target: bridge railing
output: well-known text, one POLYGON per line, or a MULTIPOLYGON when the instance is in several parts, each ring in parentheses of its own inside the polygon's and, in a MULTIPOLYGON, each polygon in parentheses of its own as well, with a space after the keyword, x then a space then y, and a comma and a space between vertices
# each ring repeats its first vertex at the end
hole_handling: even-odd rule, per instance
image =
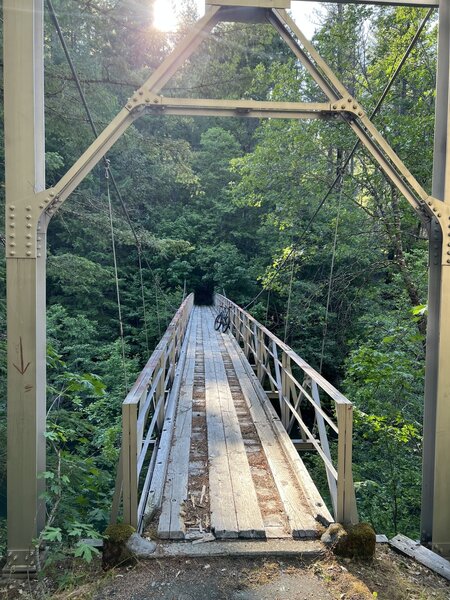
POLYGON ((193 305, 193 293, 184 300, 162 338, 122 404, 122 445, 112 511, 111 521, 116 522, 119 510, 120 498, 123 497, 123 521, 137 529, 141 527, 152 477, 157 460, 158 444, 167 415, 169 398, 186 331, 193 305))
POLYGON ((351 402, 287 345, 243 309, 222 295, 216 293, 216 304, 224 305, 230 308, 231 330, 253 367, 257 376, 269 398, 275 402, 283 425, 291 436, 297 424, 301 439, 295 441, 296 448, 315 449, 324 463, 335 520, 341 523, 354 523, 358 520, 352 470, 352 448, 353 406, 351 402), (329 433, 337 439, 337 459, 333 460, 328 437, 329 433), (322 406, 321 395, 325 398, 322 406))

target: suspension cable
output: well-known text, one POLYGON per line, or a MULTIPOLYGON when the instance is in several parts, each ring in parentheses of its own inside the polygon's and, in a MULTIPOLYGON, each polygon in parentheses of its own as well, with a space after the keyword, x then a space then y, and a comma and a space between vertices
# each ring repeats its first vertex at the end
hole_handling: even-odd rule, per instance
POLYGON ((107 194, 109 211, 111 235, 113 258, 115 278, 116 295, 117 301, 118 312, 122 353, 123 366, 125 389, 125 396, 128 394, 128 378, 126 365, 125 342, 121 303, 120 286, 119 281, 117 257, 115 239, 112 206, 109 181, 110 177, 108 166, 105 170, 105 176, 107 188, 107 194))
POLYGON ((268 319, 270 303, 270 290, 269 288, 267 295, 266 315, 265 318, 265 325, 267 328, 268 324, 268 319))
POLYGON ((319 373, 322 374, 322 370, 324 357, 326 339, 328 331, 328 323, 334 274, 335 264, 337 245, 338 233, 340 221, 343 193, 344 172, 341 170, 340 179, 340 185, 337 209, 336 221, 334 234, 334 238, 332 250, 332 256, 330 269, 326 307, 323 329, 322 344, 320 360, 319 373))
MULTIPOLYGON (((377 115, 383 103, 415 46, 423 30, 434 12, 434 8, 430 8, 427 12, 398 65, 392 73, 388 82, 369 118, 371 120, 377 115)), ((340 180, 341 174, 338 174, 330 186, 323 198, 319 203, 311 218, 303 229, 297 242, 297 246, 301 243, 308 232, 316 217, 328 199, 340 180)), ((295 245, 291 250, 264 285, 269 285, 282 270, 295 250, 295 245)), ((359 138, 355 143, 353 147, 342 166, 342 171, 346 170, 360 144, 359 138)), ((254 304, 265 291, 263 286, 263 289, 243 308, 245 310, 254 304)))
MULTIPOLYGON (((49 11, 74 80, 87 116, 88 121, 95 138, 98 138, 98 131, 96 126, 84 92, 78 74, 71 56, 55 10, 51 0, 46 0, 49 11)), ((115 178, 112 172, 109 159, 105 156, 103 160, 106 169, 108 169, 110 180, 117 196, 119 200, 126 219, 134 237, 138 254, 138 260, 141 272, 140 277, 143 283, 142 266, 142 257, 153 278, 155 278, 155 274, 146 257, 142 252, 142 245, 135 228, 126 205, 115 178)), ((144 323, 147 323, 147 316, 145 312, 145 300, 143 305, 144 315, 144 323)), ((169 301, 168 306, 173 310, 177 310, 169 301)), ((148 338, 148 332, 146 328, 146 338, 148 338)), ((164 290, 161 290, 164 296, 164 290)))
POLYGON ((291 270, 289 287, 288 300, 285 321, 284 341, 286 344, 288 332, 288 327, 290 315, 291 303, 292 291, 293 287, 294 273, 294 254, 292 254, 291 265, 291 270))

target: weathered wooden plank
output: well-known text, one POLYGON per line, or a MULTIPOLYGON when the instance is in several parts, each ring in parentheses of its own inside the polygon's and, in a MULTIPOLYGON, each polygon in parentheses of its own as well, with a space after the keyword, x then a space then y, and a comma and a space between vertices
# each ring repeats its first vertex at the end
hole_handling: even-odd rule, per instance
POLYGON ((219 334, 209 327, 211 334, 210 340, 212 351, 212 357, 215 371, 219 401, 225 436, 226 450, 232 486, 238 526, 239 537, 252 538, 265 538, 264 525, 258 502, 257 495, 245 449, 240 426, 233 400, 219 344, 219 334))
POLYGON ((254 374, 248 362, 242 354, 236 341, 233 337, 229 337, 229 342, 235 348, 243 369, 246 373, 252 385, 253 390, 248 391, 249 397, 253 399, 252 406, 254 406, 258 416, 255 415, 254 420, 259 423, 265 420, 270 424, 283 451, 283 455, 287 460, 298 483, 304 494, 309 506, 310 512, 314 519, 324 524, 330 523, 334 520, 326 506, 319 492, 299 455, 270 402, 258 379, 254 374), (258 402, 253 401, 255 392, 258 402), (258 408, 262 406, 263 414, 258 408))
POLYGON ((317 537, 317 525, 311 513, 308 505, 304 502, 294 482, 292 473, 276 434, 269 421, 243 364, 243 357, 233 342, 233 338, 226 338, 225 343, 238 378, 251 415, 259 436, 270 468, 287 516, 293 537, 317 537))
POLYGON ((398 551, 408 556, 450 581, 450 562, 416 542, 400 534, 389 540, 389 545, 398 551))
POLYGON ((213 348, 211 342, 213 327, 205 311, 203 315, 204 321, 205 394, 208 446, 211 524, 214 534, 220 538, 238 538, 238 525, 229 464, 226 452, 226 444, 224 427, 222 417, 215 370, 213 348))
POLYGON ((185 530, 183 515, 184 504, 187 499, 189 463, 192 423, 192 406, 195 360, 196 333, 197 327, 197 309, 194 309, 188 345, 186 363, 179 395, 178 405, 175 423, 174 436, 167 473, 163 503, 158 528, 158 534, 161 539, 183 539, 185 530))
POLYGON ((165 419, 163 428, 158 445, 153 449, 157 454, 156 463, 150 485, 144 513, 144 522, 148 522, 153 516, 156 511, 160 508, 162 499, 172 441, 176 410, 180 388, 186 360, 189 339, 192 329, 192 315, 191 315, 177 365, 175 379, 166 404, 165 419))

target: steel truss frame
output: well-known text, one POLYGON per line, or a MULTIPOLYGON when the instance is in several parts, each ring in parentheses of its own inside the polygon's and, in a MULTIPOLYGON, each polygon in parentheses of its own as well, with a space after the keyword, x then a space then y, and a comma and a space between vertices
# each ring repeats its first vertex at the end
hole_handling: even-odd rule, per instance
MULTIPOLYGON (((440 123, 445 129, 437 133, 437 147, 445 146, 435 178, 440 180, 439 197, 429 196, 375 127, 357 100, 350 94, 288 14, 289 0, 207 0, 206 14, 129 100, 125 106, 54 187, 45 190, 43 164, 44 150, 42 24, 43 0, 4 0, 5 66, 6 195, 8 347, 8 541, 7 571, 28 572, 37 568, 32 543, 44 525, 43 484, 37 475, 45 470, 45 275, 46 231, 52 217, 68 197, 134 121, 144 115, 206 115, 260 118, 341 119, 349 126, 386 175, 403 195, 432 235, 434 268, 430 279, 433 291, 430 343, 432 349, 429 370, 437 383, 430 382, 427 422, 428 439, 427 466, 435 474, 427 477, 425 498, 424 537, 432 538, 435 549, 445 554, 450 553, 450 514, 446 506, 450 491, 450 473, 446 463, 450 448, 447 433, 450 429, 450 312, 450 263, 450 205, 444 199, 442 179, 446 174, 447 106, 440 102, 440 123), (161 95, 164 86, 219 21, 270 22, 329 99, 323 104, 167 98, 161 95)), ((448 65, 450 12, 444 3, 446 34, 441 60, 448 93, 448 65)), ((438 6, 437 0, 369 1, 355 0, 355 3, 419 6, 438 6)), ((441 96, 445 95, 445 85, 441 85, 441 96)))

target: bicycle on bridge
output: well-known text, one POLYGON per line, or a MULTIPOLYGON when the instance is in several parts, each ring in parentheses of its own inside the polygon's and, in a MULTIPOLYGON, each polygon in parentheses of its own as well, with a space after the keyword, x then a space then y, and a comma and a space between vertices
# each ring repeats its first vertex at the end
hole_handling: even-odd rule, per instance
POLYGON ((230 306, 220 305, 220 309, 215 319, 214 325, 215 331, 222 331, 222 333, 226 333, 229 330, 231 321, 230 316, 230 306))

